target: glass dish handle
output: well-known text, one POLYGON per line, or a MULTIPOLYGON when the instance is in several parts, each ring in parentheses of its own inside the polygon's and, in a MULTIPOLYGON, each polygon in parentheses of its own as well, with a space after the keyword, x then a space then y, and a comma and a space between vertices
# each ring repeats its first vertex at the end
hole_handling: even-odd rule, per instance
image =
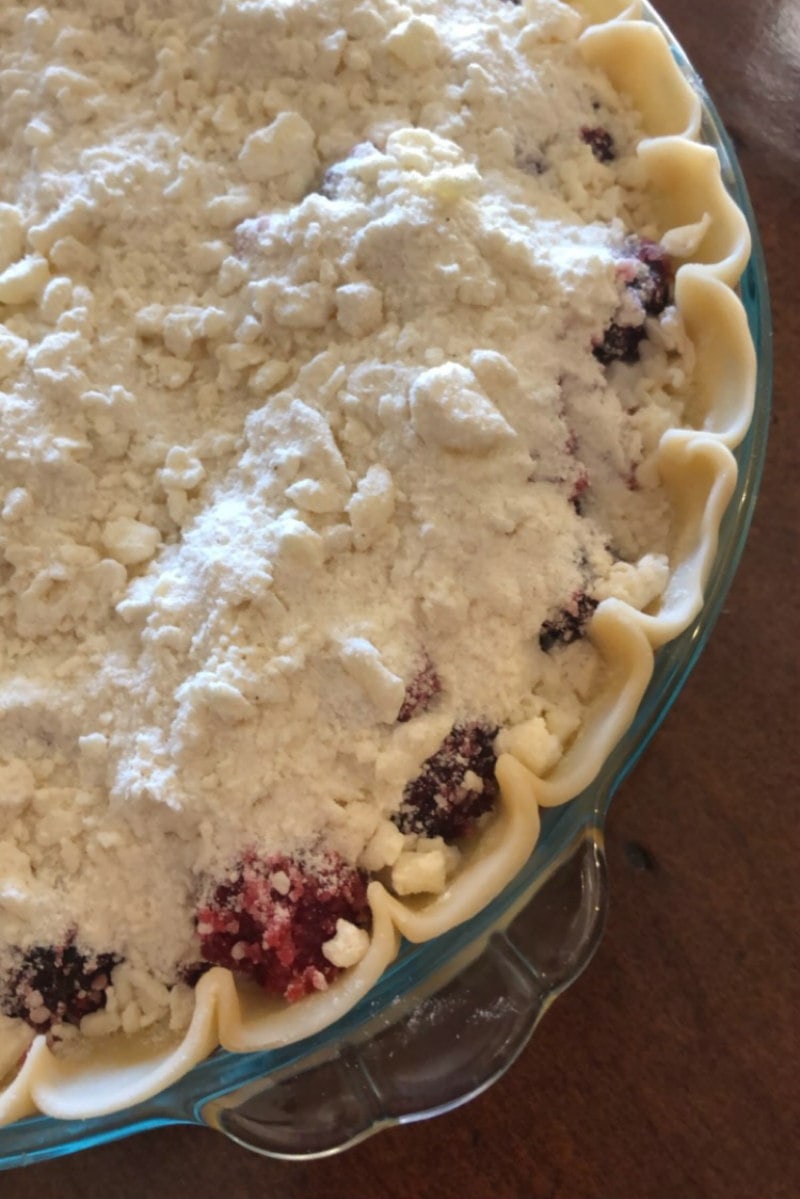
POLYGON ((551 1001, 577 978, 590 959, 602 933, 607 904, 606 870, 600 829, 588 825, 532 894, 524 892, 509 910, 499 928, 446 961, 430 978, 423 994, 400 995, 350 1037, 317 1054, 306 1055, 270 1076, 208 1101, 199 1113, 203 1122, 258 1153, 284 1158, 311 1158, 337 1152, 390 1124, 413 1121, 453 1109, 484 1090, 515 1061, 551 1001))

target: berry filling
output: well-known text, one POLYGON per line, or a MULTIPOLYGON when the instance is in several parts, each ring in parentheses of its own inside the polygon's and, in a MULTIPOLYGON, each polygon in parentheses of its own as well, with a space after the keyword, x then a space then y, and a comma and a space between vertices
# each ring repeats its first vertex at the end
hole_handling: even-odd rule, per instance
POLYGON ((671 301, 672 269, 669 257, 661 245, 650 240, 630 238, 626 246, 626 254, 619 266, 619 274, 629 295, 633 297, 641 315, 641 323, 636 325, 622 324, 612 321, 597 344, 592 347, 594 355, 604 366, 616 361, 635 364, 640 358, 640 344, 647 334, 644 323, 646 316, 658 316, 671 301))
POLYGON ((617 155, 613 137, 610 132, 602 127, 594 127, 584 126, 581 130, 581 138, 591 149, 596 159, 601 162, 606 163, 613 161, 617 155))
POLYGON ((631 326, 622 326, 613 321, 605 331, 601 342, 593 347, 594 356, 604 365, 608 365, 615 361, 620 361, 631 364, 640 360, 640 343, 646 337, 645 325, 631 326))
POLYGON ((585 495, 590 486, 589 476, 585 468, 578 476, 573 485, 572 490, 569 496, 569 501, 576 513, 580 516, 584 515, 585 495))
POLYGON ((584 498, 590 487, 590 478, 586 467, 577 461, 580 446, 578 436, 574 430, 570 428, 565 445, 565 452, 576 459, 577 472, 572 480, 569 496, 569 501, 577 515, 584 516, 584 498))
POLYGON ((442 690, 442 684, 431 658, 426 653, 418 670, 406 687, 403 703, 397 718, 398 722, 406 722, 429 709, 442 690))
POLYGON ((500 791, 495 776, 496 755, 492 744, 498 732, 497 727, 472 723, 455 726, 435 753, 424 762, 421 773, 405 787, 402 806, 392 819, 403 833, 414 833, 433 838, 440 836, 446 841, 451 841, 470 833, 478 817, 493 808, 500 791))
POLYGON ((266 991, 293 1002, 314 991, 322 990, 341 971, 324 956, 323 945, 335 937, 339 918, 366 930, 371 925, 366 893, 366 877, 333 852, 325 852, 313 865, 278 853, 262 858, 248 852, 230 880, 216 886, 209 902, 198 909, 197 926, 204 960, 250 977, 266 991))
POLYGON ((543 175, 547 168, 547 164, 543 156, 534 152, 527 151, 517 148, 515 159, 515 164, 517 168, 527 174, 535 177, 543 175))
POLYGON ((645 312, 652 316, 659 315, 669 303, 672 281, 672 269, 669 257, 660 244, 647 239, 630 238, 627 247, 633 256, 626 258, 623 269, 626 285, 635 293, 645 312))
POLYGON ((542 624, 539 635, 539 646, 547 654, 557 645, 568 645, 584 636, 589 622, 599 602, 584 592, 579 591, 573 594, 568 604, 553 617, 542 624))
POLYGON ((111 980, 111 972, 121 959, 110 953, 81 953, 70 940, 62 946, 37 946, 25 953, 20 964, 13 974, 0 1006, 6 1015, 22 1019, 38 1032, 45 1032, 58 1023, 79 1025, 83 1017, 104 1007, 106 1003, 106 992, 111 980))

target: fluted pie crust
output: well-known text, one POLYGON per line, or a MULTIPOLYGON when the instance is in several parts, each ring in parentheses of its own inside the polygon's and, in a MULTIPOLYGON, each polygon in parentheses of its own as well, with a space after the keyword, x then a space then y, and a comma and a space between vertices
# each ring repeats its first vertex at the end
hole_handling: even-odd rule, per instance
POLYGON ((566 803, 589 785, 635 715, 653 672, 654 651, 686 629, 702 607, 704 587, 715 556, 720 523, 737 479, 732 451, 744 437, 750 421, 755 387, 755 356, 743 308, 735 290, 750 253, 747 221, 725 190, 716 151, 699 143, 701 101, 679 70, 658 27, 644 20, 642 3, 617 0, 573 0, 586 23, 578 44, 586 62, 603 70, 616 89, 629 95, 648 135, 638 146, 662 238, 674 229, 705 224, 705 234, 688 258, 672 253, 677 266, 675 302, 697 354, 687 427, 669 431, 659 444, 658 467, 674 508, 670 580, 655 610, 640 612, 617 598, 602 601, 596 611, 587 634, 607 667, 609 686, 591 703, 582 731, 551 772, 541 779, 507 752, 497 760, 500 805, 443 895, 406 900, 393 895, 377 880, 368 885, 372 927, 370 949, 358 964, 342 973, 328 988, 287 1006, 216 966, 197 982, 194 1014, 186 1034, 177 1039, 115 1036, 95 1041, 79 1056, 52 1053, 43 1035, 34 1038, 19 1070, 0 1093, 0 1122, 7 1123, 39 1111, 64 1120, 97 1116, 140 1103, 175 1082, 220 1045, 234 1053, 261 1050, 300 1040, 330 1025, 364 997, 398 953, 401 936, 415 943, 434 938, 480 911, 516 875, 533 850, 539 833, 540 809, 566 803))

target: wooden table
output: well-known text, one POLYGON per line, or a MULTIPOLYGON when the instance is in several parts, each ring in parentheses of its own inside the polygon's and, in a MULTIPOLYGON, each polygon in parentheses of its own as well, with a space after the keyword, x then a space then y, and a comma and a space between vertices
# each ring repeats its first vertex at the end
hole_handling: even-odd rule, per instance
POLYGON ((607 834, 613 903, 603 944, 585 976, 552 1009, 515 1067, 482 1098, 443 1118, 381 1134, 343 1156, 306 1165, 260 1159, 201 1129, 164 1129, 0 1178, 3 1199, 216 1199, 363 1199, 469 1199, 552 1196, 567 1199, 774 1199, 800 1196, 799 938, 798 697, 800 666, 798 507, 800 496, 800 219, 800 5, 797 0, 661 0, 661 9, 705 80, 738 146, 764 240, 770 275, 776 342, 775 414, 765 482, 745 557, 715 635, 664 727, 614 802, 607 834))

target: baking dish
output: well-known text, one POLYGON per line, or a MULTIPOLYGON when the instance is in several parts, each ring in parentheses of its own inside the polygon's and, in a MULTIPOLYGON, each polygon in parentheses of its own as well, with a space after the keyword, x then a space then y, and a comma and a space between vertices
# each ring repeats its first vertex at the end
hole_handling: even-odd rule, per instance
MULTIPOLYGON (((756 249, 740 286, 759 360, 756 420, 738 452, 740 473, 735 496, 724 523, 704 610, 689 629, 658 654, 655 674, 634 722, 593 785, 568 806, 545 812, 542 839, 528 864, 510 886, 476 918, 430 943, 405 950, 366 999, 343 1020, 314 1037, 282 1050, 238 1056, 218 1052, 175 1086, 140 1107, 115 1115, 81 1123, 32 1118, 0 1133, 4 1165, 70 1151, 152 1125, 184 1120, 204 1122, 257 1149, 284 1156, 304 1156, 332 1151, 393 1120, 413 1118, 447 1108, 482 1089, 511 1062, 549 1001, 579 973, 599 939, 605 902, 601 828, 611 795, 640 753, 674 699, 712 627, 737 563, 752 510, 763 454, 768 415, 769 377, 769 317, 763 266, 741 174, 713 107, 704 99, 703 139, 719 150, 728 187, 748 217, 756 249), (449 1036, 440 1036, 444 1020, 449 1036)), ((694 76, 673 40, 673 54, 694 86, 694 76)))

